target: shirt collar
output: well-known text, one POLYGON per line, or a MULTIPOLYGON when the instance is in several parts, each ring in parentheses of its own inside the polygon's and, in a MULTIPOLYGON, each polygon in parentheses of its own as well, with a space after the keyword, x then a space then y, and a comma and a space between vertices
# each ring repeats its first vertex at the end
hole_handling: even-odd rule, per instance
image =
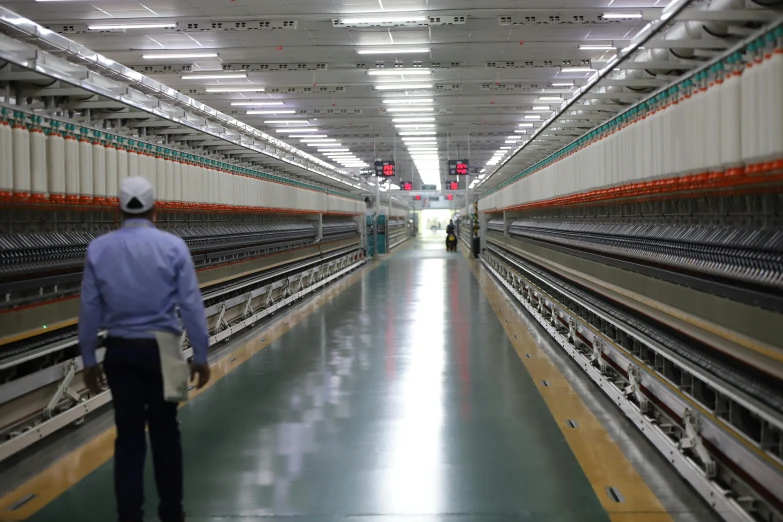
POLYGON ((155 226, 152 222, 146 219, 140 218, 131 218, 129 219, 125 219, 122 224, 122 228, 151 228, 155 226))

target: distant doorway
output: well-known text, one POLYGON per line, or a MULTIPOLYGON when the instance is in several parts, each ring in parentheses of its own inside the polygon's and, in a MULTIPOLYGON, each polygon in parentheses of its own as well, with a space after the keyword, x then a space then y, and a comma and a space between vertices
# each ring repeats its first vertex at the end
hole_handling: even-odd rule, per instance
POLYGON ((423 209, 420 224, 420 232, 423 237, 445 236, 446 232, 446 228, 453 215, 453 211, 449 209, 423 209))

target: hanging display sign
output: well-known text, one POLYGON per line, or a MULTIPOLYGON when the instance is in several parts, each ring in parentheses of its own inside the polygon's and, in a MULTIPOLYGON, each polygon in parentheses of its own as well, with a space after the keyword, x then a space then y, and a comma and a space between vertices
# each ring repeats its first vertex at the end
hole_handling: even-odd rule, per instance
POLYGON ((448 165, 449 175, 469 175, 469 160, 448 160, 448 165))
POLYGON ((395 160, 385 160, 381 161, 375 161, 375 170, 376 176, 381 177, 393 177, 395 174, 395 160))
POLYGON ((423 184, 421 190, 426 191, 433 191, 437 190, 437 186, 435 185, 429 185, 423 184))

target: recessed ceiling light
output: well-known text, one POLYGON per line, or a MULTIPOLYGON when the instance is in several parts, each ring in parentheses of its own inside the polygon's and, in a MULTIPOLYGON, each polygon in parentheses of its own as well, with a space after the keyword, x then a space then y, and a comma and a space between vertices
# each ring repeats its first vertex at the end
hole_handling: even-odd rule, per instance
POLYGON ((370 70, 366 73, 371 76, 391 76, 407 74, 408 75, 428 75, 432 73, 429 68, 393 68, 391 69, 376 69, 370 70))
POLYGON ((384 99, 381 103, 388 104, 424 104, 433 103, 435 99, 427 99, 415 98, 409 99, 401 98, 396 98, 394 99, 384 99))
POLYGON ((229 73, 225 74, 215 73, 209 74, 195 74, 181 75, 181 79, 186 80, 196 80, 215 79, 219 79, 223 80, 228 79, 247 79, 247 73, 229 73))
POLYGON ((502 150, 509 150, 513 147, 508 146, 504 146, 499 148, 502 150))
POLYGON ((430 89, 434 86, 430 83, 398 83, 386 83, 382 84, 378 84, 374 86, 374 89, 383 91, 386 90, 405 90, 426 89, 430 89))
POLYGON ((181 59, 212 58, 220 56, 215 52, 188 52, 184 53, 172 53, 150 54, 143 54, 142 59, 181 59))
POLYGON ((115 30, 138 29, 174 28, 178 24, 174 22, 172 23, 158 23, 136 24, 91 24, 87 26, 89 30, 115 30))
POLYGON ((211 87, 204 89, 208 93, 216 93, 239 92, 237 93, 246 92, 261 92, 265 91, 265 87, 258 87, 249 86, 245 87, 211 87))
POLYGON ((234 106, 283 106, 285 102, 275 102, 253 101, 247 102, 233 102, 229 105, 234 106))
POLYGON ((526 134, 527 131, 525 130, 516 130, 514 131, 515 133, 526 134))
POLYGON ((431 48, 405 47, 401 46, 399 47, 380 47, 375 49, 369 48, 356 51, 359 54, 365 55, 368 54, 406 54, 429 53, 431 48))
POLYGON ((616 13, 603 13, 602 16, 605 19, 641 19, 643 15, 638 12, 631 13, 625 12, 618 12, 616 13))
MULTIPOLYGON (((522 127, 534 127, 534 124, 532 123, 521 123, 517 126, 522 127)), ((532 117, 536 119, 541 118, 538 116, 537 116, 532 117)))
POLYGON ((573 87, 575 83, 571 82, 557 82, 555 83, 551 83, 551 86, 554 87, 573 87))
POLYGON ((537 115, 526 115, 525 114, 524 119, 541 120, 541 116, 537 115))
POLYGON ((550 107, 546 106, 534 106, 532 109, 532 110, 537 111, 551 111, 550 107))
POLYGON ((319 130, 315 128, 283 128, 281 129, 277 129, 276 132, 281 133, 294 133, 301 132, 303 133, 308 132, 306 133, 313 132, 319 132, 319 130))
POLYGON ((433 112, 435 109, 431 107, 419 107, 412 106, 408 107, 390 107, 385 110, 388 112, 433 112))
POLYGON ((393 118, 391 122, 398 123, 408 123, 429 122, 434 122, 436 118, 432 117, 410 117, 408 118, 393 118))
POLYGON ((518 141, 520 140, 506 140, 505 143, 510 144, 514 144, 518 141))

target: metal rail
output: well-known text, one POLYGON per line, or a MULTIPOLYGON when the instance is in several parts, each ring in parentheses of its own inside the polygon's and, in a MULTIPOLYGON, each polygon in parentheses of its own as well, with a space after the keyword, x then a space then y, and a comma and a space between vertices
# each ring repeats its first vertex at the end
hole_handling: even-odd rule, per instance
POLYGON ((755 373, 747 374, 739 365, 727 366, 699 346, 689 346, 646 318, 634 316, 596 295, 586 292, 531 262, 489 241, 481 258, 484 265, 550 334, 591 378, 624 412, 645 435, 724 519, 734 521, 762 520, 776 522, 783 519, 783 406, 779 383, 768 383, 768 379, 755 373))

